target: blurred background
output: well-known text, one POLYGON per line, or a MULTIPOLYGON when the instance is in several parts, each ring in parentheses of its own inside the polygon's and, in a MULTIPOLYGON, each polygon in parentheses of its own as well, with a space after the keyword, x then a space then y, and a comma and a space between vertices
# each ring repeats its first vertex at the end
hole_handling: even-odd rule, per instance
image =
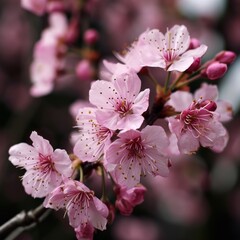
MULTIPOLYGON (((169 178, 165 179, 146 179, 144 183, 148 190, 146 194, 144 203, 136 207, 132 216, 124 217, 117 214, 114 223, 104 232, 97 232, 94 239, 125 240, 203 240, 240 240, 240 117, 239 113, 240 99, 240 80, 239 57, 234 61, 224 78, 214 83, 219 85, 221 98, 232 103, 234 111, 234 119, 226 124, 230 137, 230 141, 223 153, 219 154, 214 153, 209 150, 202 150, 196 155, 188 156, 183 159, 177 159, 174 163, 169 178)), ((77 78, 73 73, 62 78, 60 86, 48 95, 36 98, 32 97, 29 92, 31 84, 29 68, 32 61, 34 44, 39 40, 42 30, 47 27, 48 22, 46 14, 41 17, 23 9, 20 5, 20 0, 1 0, 0 5, 0 210, 0 226, 22 210, 29 210, 39 205, 43 200, 33 198, 25 194, 19 177, 25 172, 16 168, 8 161, 8 148, 14 144, 27 141, 30 145, 29 135, 34 130, 49 140, 54 148, 65 148, 70 153, 72 147, 69 138, 75 124, 69 107, 78 100, 87 100, 90 83, 88 79, 77 78)), ((240 0, 203 0, 199 1, 191 0, 86 0, 84 11, 81 16, 77 46, 81 50, 88 49, 80 38, 88 27, 98 30, 99 38, 93 49, 98 57, 92 66, 95 72, 89 78, 97 79, 99 66, 103 58, 113 59, 112 51, 120 51, 134 40, 144 31, 148 28, 159 28, 162 32, 176 24, 183 24, 187 26, 191 37, 195 37, 208 46, 208 51, 204 59, 209 59, 223 49, 234 51, 239 56, 240 50, 240 0)), ((64 212, 60 211, 52 214, 37 227, 20 235, 17 240, 48 240, 52 239, 65 240, 75 239, 74 231, 68 224, 67 217, 63 218, 64 212)), ((70 55, 68 61, 72 66, 78 59, 70 55)))

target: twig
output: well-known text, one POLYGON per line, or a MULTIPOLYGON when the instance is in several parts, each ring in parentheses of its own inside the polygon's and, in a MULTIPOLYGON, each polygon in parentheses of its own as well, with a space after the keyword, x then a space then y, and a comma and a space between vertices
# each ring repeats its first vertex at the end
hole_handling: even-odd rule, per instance
POLYGON ((18 214, 8 221, 1 226, 0 227, 0 239, 3 240, 13 240, 23 232, 25 231, 33 228, 44 219, 48 216, 51 211, 51 209, 45 209, 42 204, 34 209, 27 212, 23 211, 18 214))

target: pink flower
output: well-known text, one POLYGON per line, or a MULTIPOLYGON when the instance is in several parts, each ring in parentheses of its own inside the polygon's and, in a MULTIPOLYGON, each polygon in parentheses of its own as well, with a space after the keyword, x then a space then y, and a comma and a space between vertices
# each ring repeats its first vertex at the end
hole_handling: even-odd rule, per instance
POLYGON ((89 223, 88 223, 84 225, 79 225, 78 227, 74 229, 76 234, 77 239, 80 240, 93 240, 94 229, 92 225, 89 223))
POLYGON ((90 108, 84 108, 80 109, 76 119, 77 119, 77 124, 80 129, 80 133, 78 135, 78 139, 74 147, 74 153, 83 161, 96 161, 100 159, 104 153, 105 149, 111 142, 110 138, 112 137, 113 133, 110 129, 100 125, 96 119, 95 112, 96 114, 96 109, 88 107, 90 108))
POLYGON ((138 185, 138 186, 128 189, 126 187, 122 186, 116 186, 115 190, 117 197, 115 204, 115 205, 119 210, 122 215, 127 215, 125 216, 131 215, 132 212, 135 206, 141 204, 144 200, 144 193, 146 192, 146 188, 142 185, 138 185))
POLYGON ((217 91, 216 87, 207 84, 203 84, 202 88, 195 92, 194 98, 189 92, 178 91, 172 94, 168 103, 167 103, 175 108, 175 110, 181 112, 180 114, 175 117, 168 118, 170 131, 175 134, 178 140, 178 146, 181 153, 191 153, 197 151, 200 145, 204 147, 208 147, 217 152, 222 151, 225 147, 228 141, 228 134, 226 130, 220 121, 221 119, 221 112, 217 112, 218 103, 221 107, 222 103, 220 102, 215 102, 217 95, 217 91))
POLYGON ((51 192, 45 199, 43 204, 47 208, 52 208, 56 210, 61 208, 65 208, 69 218, 70 225, 76 229, 80 227, 80 231, 83 233, 84 230, 86 230, 87 225, 91 225, 95 228, 102 230, 106 230, 107 219, 108 213, 108 209, 104 203, 94 196, 94 192, 88 188, 81 182, 70 179, 66 179, 63 184, 58 187, 51 192))
POLYGON ((111 82, 100 80, 97 81, 92 84, 89 94, 89 101, 99 109, 96 113, 96 117, 99 123, 104 126, 112 130, 123 129, 135 129, 139 128, 144 120, 142 113, 147 110, 148 106, 149 94, 150 90, 146 89, 140 93, 141 81, 135 73, 131 72, 131 73, 119 76, 111 82))
POLYGON ((166 155, 166 150, 168 146, 169 142, 165 132, 162 127, 158 126, 146 126, 141 132, 136 130, 130 130, 122 132, 118 135, 119 138, 112 143, 106 151, 106 168, 112 175, 117 184, 131 188, 136 186, 140 181, 140 176, 148 174, 155 176, 155 175, 168 176, 168 159, 166 155))
POLYGON ((144 51, 140 49, 142 53, 142 61, 144 66, 158 67, 163 68, 168 71, 174 71, 174 70, 182 72, 189 68, 196 58, 202 57, 205 53, 208 46, 202 45, 194 49, 188 50, 190 45, 190 37, 186 27, 182 25, 183 26, 174 25, 164 36, 160 31, 156 29, 146 31, 142 36, 142 41, 144 41, 146 45, 144 51))
POLYGON ((21 3, 22 7, 38 15, 43 15, 45 13, 48 1, 49 0, 21 0, 21 3))
POLYGON ((32 132, 30 138, 33 143, 33 147, 25 143, 20 143, 11 147, 9 150, 10 157, 9 158, 13 165, 21 167, 26 169, 26 172, 22 178, 24 187, 26 192, 34 197, 44 197, 51 192, 51 191, 62 183, 62 179, 66 177, 70 177, 72 173, 71 162, 65 150, 57 149, 54 152, 52 147, 48 141, 40 136, 36 132, 32 132))
POLYGON ((61 56, 65 53, 66 49, 62 41, 64 37, 67 30, 67 21, 66 17, 62 14, 58 13, 52 13, 49 18, 49 28, 45 29, 42 34, 41 38, 36 44, 34 48, 34 57, 33 61, 31 65, 30 72, 31 78, 33 85, 30 90, 31 95, 35 97, 42 96, 48 94, 53 90, 55 81, 57 77, 57 72, 63 69, 63 62, 61 56))

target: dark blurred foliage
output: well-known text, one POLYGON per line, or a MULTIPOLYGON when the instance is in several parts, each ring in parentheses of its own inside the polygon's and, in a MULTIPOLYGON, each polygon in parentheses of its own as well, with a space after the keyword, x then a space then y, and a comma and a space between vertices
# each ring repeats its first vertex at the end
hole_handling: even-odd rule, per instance
MULTIPOLYGON (((29 75, 29 68, 32 58, 32 51, 34 44, 39 38, 42 30, 46 25, 46 16, 38 17, 22 9, 19 0, 1 0, 0 5, 0 195, 0 204, 1 208, 0 225, 22 210, 29 210, 39 205, 43 200, 35 199, 25 194, 19 177, 23 174, 22 170, 15 168, 8 160, 8 150, 11 145, 21 142, 26 142, 30 144, 29 135, 34 130, 49 140, 54 148, 65 148, 70 154, 71 148, 69 137, 75 123, 69 112, 69 107, 75 100, 87 98, 88 83, 78 83, 73 88, 61 89, 47 96, 39 98, 32 98, 29 93, 30 82, 29 75)), ((229 147, 221 154, 216 154, 206 150, 200 152, 198 157, 204 166, 204 186, 187 188, 190 193, 191 199, 182 198, 178 193, 171 195, 176 201, 172 206, 169 202, 168 207, 174 206, 170 215, 167 209, 166 199, 162 198, 161 191, 167 191, 166 187, 162 189, 160 183, 157 195, 151 181, 146 183, 148 189, 145 202, 136 208, 133 217, 123 218, 117 214, 115 223, 104 232, 97 232, 94 239, 135 240, 159 240, 163 239, 176 240, 223 240, 227 239, 234 240, 240 239, 240 170, 239 166, 240 122, 238 113, 236 111, 234 120, 227 124, 230 134, 229 147), (194 210, 190 206, 198 194, 205 202, 200 204, 199 209, 191 216, 184 214, 194 210), (186 200, 191 204, 176 204, 186 200)), ((92 1, 92 9, 88 17, 90 26, 98 29, 102 38, 98 47, 102 58, 111 57, 112 51, 122 49, 148 27, 159 27, 164 33, 167 26, 171 27, 175 24, 187 24, 191 36, 198 37, 209 47, 209 57, 223 49, 231 50, 239 54, 240 48, 240 0, 228 0, 222 14, 214 16, 201 15, 191 16, 184 15, 178 8, 177 0, 165 1, 166 0, 136 1, 121 0, 111 1, 92 1)), ((64 212, 60 211, 50 215, 46 220, 30 231, 25 232, 16 239, 21 240, 48 240, 52 239, 65 240, 75 239, 74 231, 68 224, 67 217, 63 218, 64 212)), ((194 169, 183 164, 182 168, 186 170, 189 178, 195 179, 194 169)), ((183 184, 175 185, 176 189, 186 188, 182 175, 174 177, 181 180, 183 184)), ((197 161, 194 156, 192 161, 197 161)), ((176 166, 173 170, 178 171, 176 166)))

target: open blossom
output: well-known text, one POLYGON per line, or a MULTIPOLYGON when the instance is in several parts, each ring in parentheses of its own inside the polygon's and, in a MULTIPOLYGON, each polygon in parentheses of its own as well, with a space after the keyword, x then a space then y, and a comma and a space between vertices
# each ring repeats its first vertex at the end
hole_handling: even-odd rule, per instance
POLYGON ((207 50, 207 46, 201 45, 194 49, 189 49, 190 41, 190 37, 186 27, 182 25, 176 25, 167 31, 164 36, 158 29, 148 30, 142 34, 141 39, 145 42, 145 46, 144 51, 139 48, 142 53, 142 61, 144 66, 158 67, 162 68, 168 71, 172 71, 174 70, 182 72, 189 68, 196 58, 199 58, 203 56, 207 50))
POLYGON ((31 79, 33 84, 30 90, 31 95, 36 97, 45 95, 49 93, 53 90, 54 85, 57 74, 58 71, 62 70, 64 64, 62 59, 60 56, 64 54, 66 50, 63 40, 67 30, 67 19, 63 14, 59 13, 52 13, 49 18, 49 22, 50 24, 49 28, 45 29, 42 34, 41 38, 36 44, 34 48, 34 55, 30 70, 31 79))
POLYGON ((21 0, 21 3, 22 7, 38 15, 43 15, 45 12, 47 7, 48 1, 49 0, 21 0))
POLYGON ((197 151, 200 145, 204 147, 208 147, 217 152, 222 151, 225 147, 228 141, 228 134, 226 130, 220 121, 222 120, 226 120, 229 118, 228 114, 228 109, 224 110, 224 106, 221 101, 217 102, 213 101, 217 98, 217 92, 215 87, 210 85, 205 84, 198 90, 197 90, 194 96, 187 92, 182 91, 178 91, 172 94, 168 103, 167 103, 175 108, 175 110, 181 113, 175 117, 168 118, 170 131, 175 134, 178 140, 178 146, 181 153, 191 153, 197 151), (218 105, 222 106, 221 111, 217 111, 218 105))
POLYGON ((32 146, 25 143, 20 143, 13 146, 8 150, 10 155, 9 160, 15 165, 26 169, 26 172, 22 178, 24 187, 26 192, 34 197, 44 197, 52 191, 56 187, 60 185, 65 177, 70 177, 72 173, 71 162, 66 151, 65 150, 57 149, 54 151, 48 140, 47 140, 40 136, 36 132, 32 132, 30 138, 33 142, 32 146))
POLYGON ((110 139, 113 133, 110 129, 100 125, 96 119, 96 114, 95 116, 96 108, 84 108, 80 109, 76 119, 77 120, 77 124, 80 129, 78 139, 74 147, 74 154, 78 156, 82 161, 95 161, 99 160, 104 153, 105 148, 111 143, 110 139))
POLYGON ((139 128, 144 120, 142 113, 146 111, 148 107, 149 103, 149 94, 150 90, 146 89, 140 93, 141 81, 135 73, 131 72, 131 73, 118 76, 111 82, 100 80, 97 81, 92 84, 89 94, 89 101, 99 109, 96 112, 96 117, 99 123, 104 126, 112 130, 123 129, 135 129, 139 128))
POLYGON ((94 196, 94 192, 88 188, 81 182, 70 179, 65 179, 64 183, 52 191, 45 199, 43 205, 47 208, 52 208, 56 210, 61 208, 65 208, 69 217, 69 221, 70 225, 79 231, 83 233, 86 229, 87 225, 91 225, 95 228, 101 230, 105 230, 106 228, 108 212, 108 209, 106 205, 96 197, 94 196), (81 228, 77 229, 76 228, 81 228))
POLYGON ((140 184, 135 187, 129 189, 123 186, 116 186, 115 191, 117 198, 115 204, 115 205, 119 210, 122 215, 126 215, 127 216, 131 214, 135 206, 141 204, 144 200, 144 193, 146 192, 146 188, 142 185, 141 186, 140 184))
POLYGON ((144 176, 148 174, 155 176, 156 175, 167 176, 169 171, 168 166, 168 159, 166 155, 166 150, 169 143, 168 139, 165 132, 162 127, 158 126, 146 126, 141 132, 137 130, 130 130, 122 132, 118 135, 119 138, 112 143, 109 147, 106 152, 106 167, 113 177, 117 184, 131 188, 136 186, 140 181, 140 176, 144 176))

